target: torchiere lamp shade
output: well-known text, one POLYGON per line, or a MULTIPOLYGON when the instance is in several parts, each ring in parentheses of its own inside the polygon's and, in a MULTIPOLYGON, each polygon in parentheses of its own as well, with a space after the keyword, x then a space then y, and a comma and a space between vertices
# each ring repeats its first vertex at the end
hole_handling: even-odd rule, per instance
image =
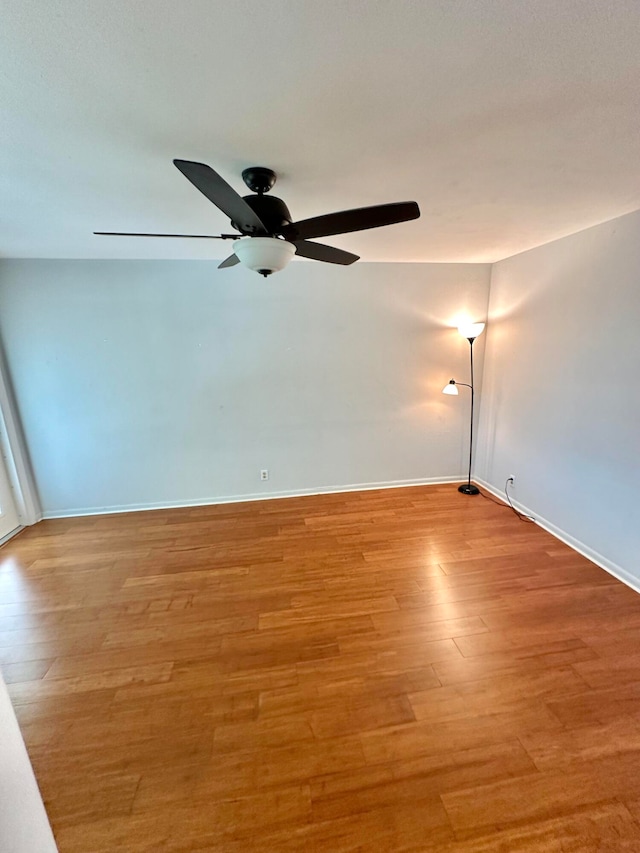
POLYGON ((458 331, 460 335, 466 338, 475 340, 483 331, 485 327, 485 323, 465 323, 458 326, 458 331))

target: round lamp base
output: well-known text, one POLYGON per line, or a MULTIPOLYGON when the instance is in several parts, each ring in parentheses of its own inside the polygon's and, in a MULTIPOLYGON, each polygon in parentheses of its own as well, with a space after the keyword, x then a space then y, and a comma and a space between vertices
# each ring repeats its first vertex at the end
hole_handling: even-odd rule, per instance
POLYGON ((478 495, 480 492, 476 485, 466 483, 458 487, 458 491, 464 494, 471 495, 478 495))

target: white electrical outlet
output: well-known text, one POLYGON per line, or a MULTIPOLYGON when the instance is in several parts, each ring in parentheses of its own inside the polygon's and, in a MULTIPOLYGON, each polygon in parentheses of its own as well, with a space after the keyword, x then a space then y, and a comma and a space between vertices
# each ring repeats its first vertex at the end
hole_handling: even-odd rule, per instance
POLYGON ((268 469, 261 469, 260 473, 260 477, 261 481, 267 481, 269 478, 269 473, 268 469))
POLYGON ((508 481, 510 481, 512 487, 515 487, 515 476, 514 474, 510 474, 508 478, 508 481))

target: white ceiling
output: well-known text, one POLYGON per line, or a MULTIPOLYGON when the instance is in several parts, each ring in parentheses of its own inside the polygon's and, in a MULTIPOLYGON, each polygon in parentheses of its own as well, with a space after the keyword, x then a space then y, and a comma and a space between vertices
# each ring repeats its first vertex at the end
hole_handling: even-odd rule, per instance
POLYGON ((209 233, 228 230, 230 224, 170 163, 173 157, 206 161, 241 191, 240 170, 249 165, 268 165, 280 174, 275 193, 284 198, 296 219, 356 206, 416 199, 423 213, 416 222, 325 240, 375 261, 493 261, 640 207, 640 2, 634 0, 189 0, 3 0, 0 61, 0 255, 12 257, 219 258, 228 254, 228 243, 93 237, 93 229, 209 233))

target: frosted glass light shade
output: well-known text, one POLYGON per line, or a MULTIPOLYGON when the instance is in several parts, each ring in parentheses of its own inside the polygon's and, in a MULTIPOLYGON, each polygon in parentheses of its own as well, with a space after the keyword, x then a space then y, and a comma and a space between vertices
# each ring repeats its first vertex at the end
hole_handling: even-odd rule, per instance
POLYGON ((481 334, 485 327, 485 323, 466 323, 458 326, 458 330, 461 335, 466 338, 472 338, 474 339, 481 334))
POLYGON ((443 388, 442 392, 443 394, 452 395, 457 395, 459 394, 457 386, 453 379, 443 388))
POLYGON ((244 266, 265 276, 284 269, 291 260, 295 254, 295 246, 291 243, 280 239, 268 237, 246 237, 233 242, 233 251, 244 266))

